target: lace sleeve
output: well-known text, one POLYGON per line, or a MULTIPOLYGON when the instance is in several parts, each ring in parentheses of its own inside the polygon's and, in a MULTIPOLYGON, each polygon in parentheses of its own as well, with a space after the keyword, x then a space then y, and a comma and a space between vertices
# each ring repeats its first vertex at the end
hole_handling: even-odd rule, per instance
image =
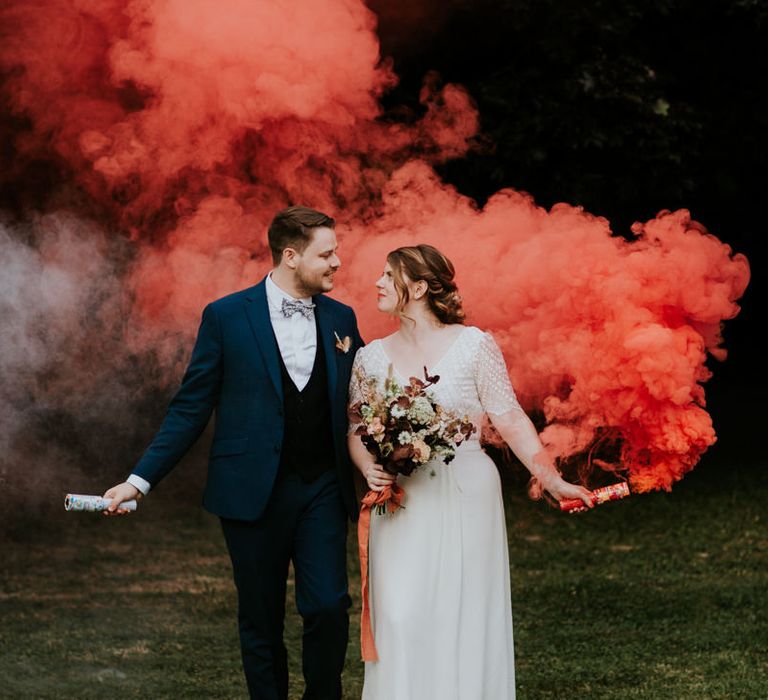
POLYGON ((515 410, 525 413, 518 401, 510 380, 502 353, 491 333, 484 332, 479 344, 474 366, 475 384, 479 399, 485 413, 499 415, 515 410))
MULTIPOLYGON (((362 347, 357 352, 353 361, 349 385, 349 398, 348 407, 364 399, 362 387, 362 383, 365 377, 365 372, 363 367, 362 354, 362 347)), ((347 434, 348 436, 355 432, 360 423, 354 423, 350 419, 347 434)))

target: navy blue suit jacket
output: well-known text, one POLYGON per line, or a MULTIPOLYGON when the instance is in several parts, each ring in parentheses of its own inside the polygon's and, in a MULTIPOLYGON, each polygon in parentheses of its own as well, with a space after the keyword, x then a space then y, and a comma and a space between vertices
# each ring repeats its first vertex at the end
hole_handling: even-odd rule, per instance
MULTIPOLYGON (((271 325, 265 285, 266 276, 258 285, 214 301, 205 307, 189 365, 158 432, 133 471, 154 486, 172 469, 194 443, 215 412, 215 428, 203 501, 204 508, 214 514, 233 519, 255 520, 262 514, 271 493, 279 465, 284 428, 282 383, 277 344, 271 325)), ((357 519, 358 509, 352 475, 353 467, 346 447, 348 386, 355 352, 365 344, 359 334, 355 313, 350 307, 320 293, 313 298, 326 360, 337 470, 346 507, 352 521, 357 519), (337 348, 335 334, 352 338, 349 351, 345 353, 337 348)))

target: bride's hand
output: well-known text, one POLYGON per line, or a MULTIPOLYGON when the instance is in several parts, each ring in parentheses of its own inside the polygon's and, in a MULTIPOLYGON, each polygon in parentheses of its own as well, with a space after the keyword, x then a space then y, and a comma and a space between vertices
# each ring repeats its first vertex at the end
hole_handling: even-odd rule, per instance
POLYGON ((595 506, 594 497, 590 491, 584 487, 565 481, 559 475, 541 483, 543 488, 559 501, 570 499, 581 499, 585 505, 571 510, 570 513, 582 512, 595 506))
POLYGON ((395 481, 395 476, 386 471, 377 463, 371 462, 364 467, 363 474, 367 482, 369 489, 376 491, 382 491, 384 487, 389 485, 395 481))

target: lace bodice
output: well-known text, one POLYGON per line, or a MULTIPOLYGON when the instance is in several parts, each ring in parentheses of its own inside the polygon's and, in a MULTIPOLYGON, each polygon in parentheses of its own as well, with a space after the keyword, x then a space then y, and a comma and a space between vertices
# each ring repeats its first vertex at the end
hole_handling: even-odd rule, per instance
MULTIPOLYGON (((466 326, 436 364, 428 370, 430 375, 439 374, 440 380, 428 389, 443 407, 460 415, 468 415, 471 421, 479 428, 484 414, 499 415, 516 410, 522 418, 525 414, 517 399, 508 374, 502 353, 492 335, 474 326, 466 326)), ((375 377, 382 384, 391 363, 380 339, 376 339, 358 350, 354 360, 349 395, 350 405, 362 399, 362 394, 357 376, 359 370, 366 378, 375 377)), ((393 365, 393 376, 403 385, 408 384, 408 378, 401 375, 393 365)), ((357 424, 350 424, 349 430, 350 435, 356 428, 357 424)), ((479 440, 479 431, 471 436, 471 440, 479 440)))

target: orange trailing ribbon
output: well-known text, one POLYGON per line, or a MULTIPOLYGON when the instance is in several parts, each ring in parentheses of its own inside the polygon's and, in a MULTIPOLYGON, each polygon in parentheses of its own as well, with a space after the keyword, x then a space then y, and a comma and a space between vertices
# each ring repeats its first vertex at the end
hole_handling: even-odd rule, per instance
POLYGON ((378 661, 378 656, 372 632, 368 594, 368 551, 371 511, 375 507, 384 508, 389 512, 393 512, 402 507, 401 503, 404 495, 404 490, 395 482, 380 491, 369 490, 362 500, 361 509, 358 525, 358 537, 359 555, 361 570, 362 596, 361 631, 361 651, 363 661, 378 661))

